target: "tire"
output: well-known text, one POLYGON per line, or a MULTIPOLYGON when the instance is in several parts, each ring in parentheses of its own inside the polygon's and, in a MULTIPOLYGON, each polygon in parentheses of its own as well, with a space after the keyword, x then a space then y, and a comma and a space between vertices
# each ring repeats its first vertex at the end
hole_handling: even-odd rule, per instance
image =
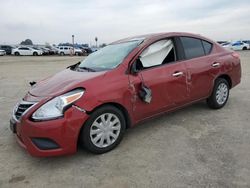
POLYGON ((63 56, 64 56, 64 52, 60 52, 60 55, 63 56))
POLYGON ((77 52, 74 54, 77 56, 79 56, 79 53, 77 52))
POLYGON ((247 47, 243 47, 242 51, 243 50, 247 50, 247 47))
POLYGON ((19 52, 15 52, 14 54, 15 56, 19 56, 21 54, 19 52))
POLYGON ((229 85, 228 81, 223 78, 217 78, 214 85, 213 91, 211 95, 207 100, 207 103, 210 108, 215 109, 219 109, 223 107, 227 102, 229 95, 229 85))
POLYGON ((120 110, 113 106, 109 105, 107 105, 99 108, 93 112, 83 126, 79 139, 84 148, 93 153, 97 154, 101 154, 109 151, 115 148, 121 141, 123 137, 125 131, 126 123, 123 113, 120 110), (111 124, 109 123, 103 126, 103 122, 108 122, 106 121, 102 121, 102 117, 106 120, 111 119, 108 121, 113 123, 111 124), (112 126, 112 128, 107 126, 112 126), (114 137, 112 136, 116 136, 116 138, 114 137))
POLYGON ((33 52, 33 56, 38 56, 38 53, 37 52, 33 52))

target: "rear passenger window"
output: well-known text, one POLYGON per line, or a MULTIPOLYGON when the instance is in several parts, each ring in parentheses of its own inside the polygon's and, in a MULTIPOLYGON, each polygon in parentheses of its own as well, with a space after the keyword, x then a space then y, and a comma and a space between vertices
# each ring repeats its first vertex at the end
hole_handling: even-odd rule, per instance
POLYGON ((205 52, 206 55, 210 54, 210 53, 212 50, 212 44, 206 41, 202 40, 202 42, 205 52))
POLYGON ((193 38, 189 37, 180 37, 180 39, 183 45, 186 58, 187 59, 189 59, 197 57, 203 56, 205 55, 202 43, 200 39, 193 38))

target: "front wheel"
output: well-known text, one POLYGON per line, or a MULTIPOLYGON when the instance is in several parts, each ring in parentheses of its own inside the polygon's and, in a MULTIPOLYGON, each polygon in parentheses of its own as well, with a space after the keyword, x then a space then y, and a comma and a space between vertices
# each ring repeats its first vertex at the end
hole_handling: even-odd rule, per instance
POLYGON ((83 126, 84 126, 80 136, 80 140, 85 148, 89 151, 93 153, 100 154, 107 152, 115 148, 121 141, 123 137, 125 131, 126 123, 123 113, 118 109, 112 106, 108 105, 109 106, 105 106, 101 107, 95 111, 90 115, 90 117, 83 126))
POLYGON ((207 103, 210 108, 215 109, 219 109, 223 107, 227 102, 229 95, 229 85, 227 81, 223 78, 218 78, 215 82, 214 88, 211 96, 207 99, 207 103))

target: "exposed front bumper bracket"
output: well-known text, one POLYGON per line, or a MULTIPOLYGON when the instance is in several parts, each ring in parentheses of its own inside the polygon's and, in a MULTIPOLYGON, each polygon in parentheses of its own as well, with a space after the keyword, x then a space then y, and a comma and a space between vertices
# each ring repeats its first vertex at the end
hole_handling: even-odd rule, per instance
POLYGON ((75 105, 72 105, 72 107, 73 107, 80 111, 84 113, 86 113, 86 110, 83 109, 75 105))

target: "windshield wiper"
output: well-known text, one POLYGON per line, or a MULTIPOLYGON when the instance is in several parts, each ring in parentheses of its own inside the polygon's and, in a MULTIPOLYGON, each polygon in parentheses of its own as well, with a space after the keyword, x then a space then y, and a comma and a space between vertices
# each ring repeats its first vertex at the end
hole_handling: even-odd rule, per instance
POLYGON ((97 71, 93 69, 88 67, 79 67, 78 65, 77 69, 79 70, 84 69, 82 70, 87 70, 89 72, 95 72, 97 71))

